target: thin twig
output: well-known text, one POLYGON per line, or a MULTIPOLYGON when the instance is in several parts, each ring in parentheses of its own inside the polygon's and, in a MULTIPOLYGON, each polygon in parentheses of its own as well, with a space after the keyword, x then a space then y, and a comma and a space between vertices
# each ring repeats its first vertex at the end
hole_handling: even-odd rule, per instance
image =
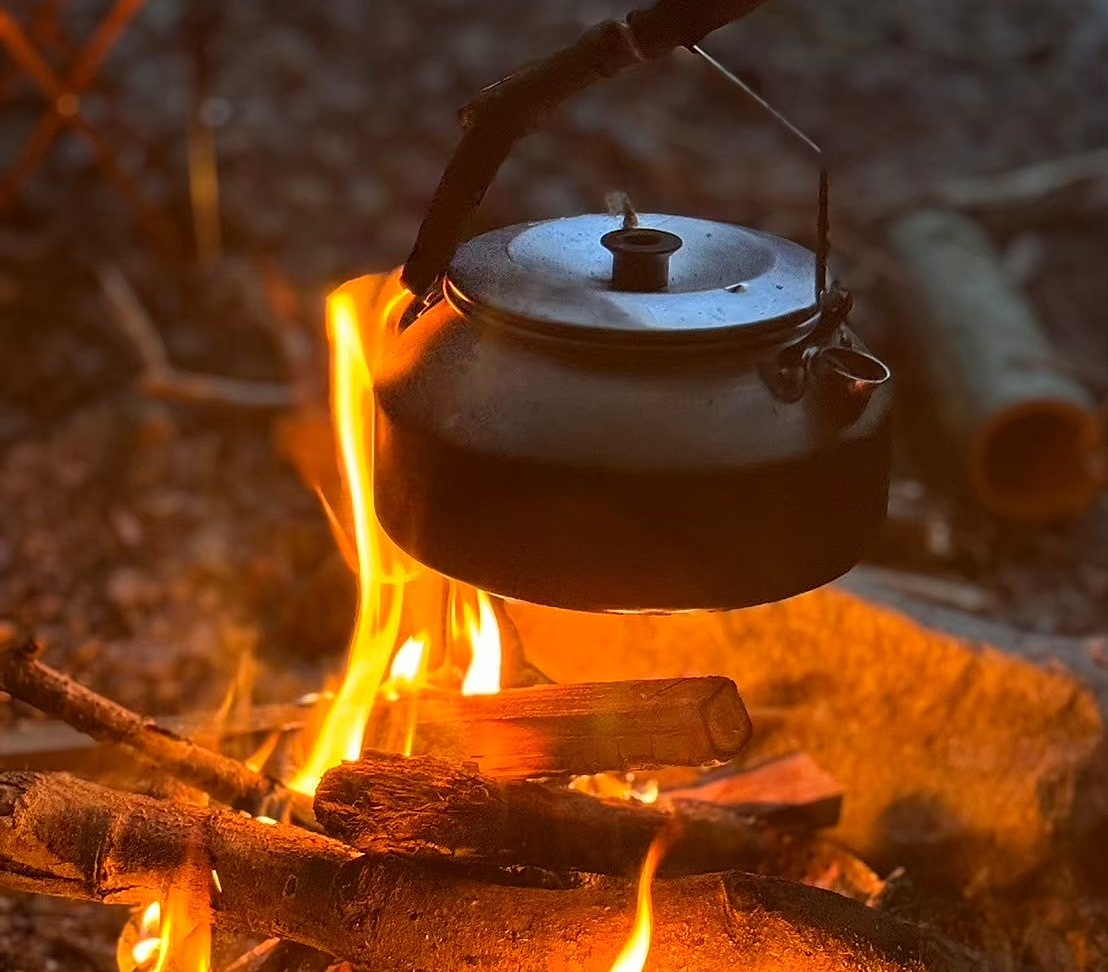
POLYGON ((112 318, 118 330, 138 357, 143 369, 141 385, 145 393, 153 397, 189 403, 264 410, 282 410, 292 408, 296 403, 293 391, 286 384, 254 381, 202 374, 178 368, 171 363, 165 345, 134 291, 121 272, 113 266, 102 266, 98 274, 104 295, 113 313, 112 318))
POLYGON ((276 780, 255 772, 239 761, 206 748, 90 690, 39 661, 40 648, 33 639, 12 626, 2 625, 0 629, 0 686, 12 696, 68 724, 99 741, 124 745, 138 752, 176 778, 231 806, 279 819, 286 808, 298 825, 317 828, 309 797, 291 791, 276 780))
POLYGON ((1034 202, 1046 196, 1078 184, 1099 182, 1108 185, 1108 149, 1101 148, 1093 150, 1043 161, 1005 172, 981 177, 969 177, 950 180, 939 184, 934 191, 935 200, 949 206, 976 208, 1017 205, 1034 202))

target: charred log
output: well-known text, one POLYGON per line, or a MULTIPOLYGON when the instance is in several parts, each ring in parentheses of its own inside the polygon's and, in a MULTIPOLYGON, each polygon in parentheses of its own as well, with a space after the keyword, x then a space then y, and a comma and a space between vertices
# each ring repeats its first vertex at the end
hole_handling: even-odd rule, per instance
POLYGON ((630 877, 637 871, 652 841, 663 831, 676 828, 677 835, 660 871, 666 875, 700 873, 732 869, 753 870, 786 842, 804 833, 773 826, 748 813, 704 802, 679 801, 670 810, 629 800, 606 800, 533 781, 502 782, 476 772, 475 768, 428 756, 405 757, 386 753, 365 753, 361 760, 336 766, 325 775, 316 794, 315 812, 326 832, 365 852, 399 852, 421 858, 505 865, 527 865, 554 871, 581 871, 630 877))
MULTIPOLYGON (((558 891, 484 883, 386 856, 361 856, 338 841, 285 825, 267 826, 242 815, 175 804, 115 792, 60 774, 0 773, 0 887, 120 904, 139 904, 180 873, 180 864, 200 856, 220 875, 220 891, 209 882, 192 890, 209 898, 216 921, 259 934, 294 940, 358 964, 407 972, 451 972, 458 968, 544 972, 608 967, 630 930, 635 898, 633 881, 598 878, 558 891)), ((737 967, 756 972, 789 968, 796 972, 864 968, 872 972, 985 972, 984 960, 834 893, 772 879, 732 873, 660 882, 655 892, 655 932, 651 954, 658 967, 700 972, 737 967)))

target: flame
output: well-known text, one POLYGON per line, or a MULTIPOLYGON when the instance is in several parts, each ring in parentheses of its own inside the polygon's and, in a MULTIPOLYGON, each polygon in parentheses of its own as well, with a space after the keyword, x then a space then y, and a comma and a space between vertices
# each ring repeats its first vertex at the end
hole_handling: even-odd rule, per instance
POLYGON ((419 678, 426 649, 425 638, 414 636, 408 639, 396 653, 389 671, 389 682, 397 686, 412 686, 416 684, 419 678))
POLYGON ((161 902, 154 899, 144 910, 138 923, 138 933, 142 936, 131 948, 131 955, 134 969, 142 968, 151 964, 161 951, 162 943, 160 932, 161 924, 161 902))
MULTIPOLYGON (((407 556, 383 533, 376 516, 373 494, 373 395, 372 364, 381 349, 394 310, 410 295, 395 276, 363 278, 331 295, 327 307, 328 334, 331 352, 331 413, 351 519, 349 529, 338 511, 324 498, 324 506, 336 534, 354 556, 358 580, 358 607, 342 684, 327 705, 326 713, 307 758, 289 785, 306 795, 314 793, 324 772, 344 760, 358 759, 366 727, 377 696, 398 698, 400 689, 414 693, 419 672, 427 667, 434 646, 423 632, 443 630, 442 618, 409 616, 420 613, 405 602, 405 592, 419 584, 421 591, 438 590, 443 579, 407 556)), ((460 603, 464 624, 463 636, 472 646, 472 659, 464 681, 467 694, 499 692, 501 641, 495 614, 487 594, 451 580, 445 584, 446 596, 433 599, 438 611, 448 611, 460 603)), ((415 707, 412 701, 403 752, 411 752, 415 707)))
POLYGON ((120 972, 210 972, 211 925, 206 902, 200 908, 197 896, 189 886, 172 887, 163 899, 151 901, 134 921, 131 936, 125 931, 121 938, 116 961, 120 972))
POLYGON ((644 861, 638 884, 636 913, 632 932, 616 960, 610 968, 610 972, 642 972, 650 949, 653 926, 652 886, 657 869, 673 842, 675 835, 669 830, 663 830, 654 838, 644 861))
POLYGON ((413 636, 406 641, 397 652, 390 667, 388 680, 385 686, 385 693, 389 701, 398 701, 405 693, 411 698, 407 710, 407 716, 403 731, 403 743, 391 746, 407 757, 413 753, 416 721, 416 696, 422 677, 426 655, 426 638, 413 636))
POLYGON ((476 589, 476 612, 466 604, 464 609, 466 634, 472 649, 472 659, 463 681, 461 690, 463 695, 489 695, 499 693, 501 686, 502 649, 498 623, 488 595, 476 589))
POLYGON ((629 800, 648 805, 657 803, 660 795, 660 787, 656 778, 640 774, 628 773, 605 772, 598 774, 573 777, 569 783, 569 788, 601 799, 614 800, 629 800))
POLYGON ((386 562, 387 548, 375 514, 372 486, 372 422, 372 378, 359 331, 354 298, 340 291, 328 300, 328 333, 331 349, 332 411, 346 489, 350 499, 358 574, 359 598, 355 625, 350 643, 344 680, 330 705, 309 757, 289 786, 308 795, 314 793, 324 772, 344 760, 354 760, 359 756, 366 723, 400 630, 402 591, 391 591, 390 564, 386 562))

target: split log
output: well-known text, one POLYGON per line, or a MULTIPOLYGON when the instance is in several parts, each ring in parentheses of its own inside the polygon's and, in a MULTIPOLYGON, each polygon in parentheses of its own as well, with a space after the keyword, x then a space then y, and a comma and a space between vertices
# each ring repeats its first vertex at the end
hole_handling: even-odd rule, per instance
MULTIPOLYGON (((453 972, 457 969, 551 972, 608 968, 631 930, 635 896, 634 882, 599 877, 559 891, 486 883, 387 857, 361 856, 338 841, 285 825, 267 826, 239 814, 168 803, 105 789, 61 774, 0 773, 0 887, 117 904, 142 904, 198 854, 219 874, 221 891, 198 879, 195 893, 209 897, 216 922, 264 936, 291 939, 365 967, 411 972, 453 972)), ((702 972, 738 967, 747 972, 830 972, 863 968, 873 972, 984 972, 988 965, 976 956, 840 895, 775 879, 734 873, 659 882, 655 889, 655 926, 650 958, 656 967, 702 972)))
POLYGON ((419 858, 488 865, 527 865, 553 871, 579 871, 631 877, 639 867, 653 839, 676 826, 677 836, 660 869, 664 875, 703 873, 731 869, 755 870, 782 845, 804 831, 777 828, 753 816, 704 802, 677 801, 669 809, 628 800, 604 800, 578 792, 531 781, 500 782, 468 767, 429 756, 405 757, 390 753, 365 753, 359 761, 342 764, 326 772, 316 793, 315 812, 325 832, 360 850, 373 853, 397 852, 419 858))
POLYGON ((414 719, 414 754, 433 753, 456 761, 477 763, 484 775, 505 778, 592 774, 609 771, 629 771, 667 766, 697 766, 724 762, 739 753, 751 736, 751 722, 733 680, 713 676, 537 686, 503 691, 496 695, 443 697, 425 693, 378 711, 366 740, 382 739, 383 719, 402 726, 414 719))
POLYGON ((123 745, 143 755, 175 778, 201 790, 222 803, 272 817, 281 817, 289 811, 302 826, 316 827, 308 797, 292 791, 273 778, 255 772, 237 760, 196 744, 88 689, 39 661, 40 648, 32 639, 16 631, 0 629, 0 686, 14 697, 64 721, 97 740, 123 745))
POLYGON ((694 785, 663 790, 661 796, 665 801, 680 806, 690 803, 707 803, 776 827, 792 827, 814 830, 838 825, 841 814, 844 791, 839 782, 823 770, 806 753, 794 753, 747 768, 727 767, 724 772, 712 774, 694 785))
POLYGON ((1026 520, 1042 520, 1078 513, 1094 501, 1104 481, 1102 438, 1091 395, 1060 366, 1033 308, 1008 278, 985 233, 969 218, 953 212, 919 211, 902 218, 892 229, 892 242, 912 281, 910 298, 920 310, 907 316, 912 343, 933 407, 966 466, 970 486, 985 507, 1002 516, 1026 520))

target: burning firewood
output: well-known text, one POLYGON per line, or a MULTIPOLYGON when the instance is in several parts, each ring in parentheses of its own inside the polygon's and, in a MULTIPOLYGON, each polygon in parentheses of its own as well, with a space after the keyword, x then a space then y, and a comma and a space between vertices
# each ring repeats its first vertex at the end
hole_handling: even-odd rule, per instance
MULTIPOLYGON (((628 876, 635 872, 657 834, 676 825, 678 835, 662 866, 661 874, 703 873, 731 868, 751 870, 789 838, 790 831, 753 815, 705 802, 679 801, 665 808, 645 805, 633 800, 606 800, 533 781, 500 782, 465 766, 430 756, 403 757, 387 753, 364 753, 361 760, 336 766, 323 777, 314 802, 317 816, 326 832, 365 852, 399 851, 419 857, 507 865, 531 865, 554 871, 579 871, 628 876)), ((803 835, 805 828, 792 828, 792 836, 803 835)))
MULTIPOLYGON (((438 696, 426 693, 415 699, 403 699, 376 718, 404 724, 414 717, 414 751, 477 763, 484 775, 505 778, 592 774, 609 771, 628 771, 665 766, 699 766, 727 761, 739 753, 750 738, 751 720, 732 680, 722 677, 629 680, 616 682, 549 685, 503 691, 496 695, 438 696)), ((375 739, 373 726, 366 738, 375 739)))
POLYGON ((693 785, 665 790, 664 795, 670 803, 694 802, 722 805, 775 825, 815 829, 835 826, 839 821, 844 793, 841 784, 826 772, 808 754, 800 752, 767 761, 752 767, 725 767, 723 771, 713 773, 693 785))
POLYGON ((246 765, 182 737, 88 689, 38 660, 39 646, 30 638, 8 628, 0 628, 0 686, 14 697, 64 721, 100 741, 124 745, 146 757, 175 778, 204 791, 221 802, 272 816, 282 816, 286 807, 303 826, 315 827, 309 799, 284 787, 280 782, 249 769, 246 765))
MULTIPOLYGON (((608 967, 627 935, 634 896, 632 881, 596 877, 559 890, 478 881, 450 871, 417 866, 393 856, 360 855, 339 841, 286 825, 266 825, 246 816, 119 793, 62 774, 0 773, 0 887, 117 904, 140 904, 169 881, 191 875, 191 892, 209 902, 218 924, 300 942, 361 966, 409 972, 453 972, 458 968, 528 972, 608 967), (181 864, 199 857, 209 864, 219 881, 181 864)), ((652 960, 658 967, 700 972, 736 967, 755 972, 782 969, 817 972, 863 968, 871 972, 984 972, 984 960, 834 893, 754 875, 729 873, 662 881, 655 888, 652 960)))

